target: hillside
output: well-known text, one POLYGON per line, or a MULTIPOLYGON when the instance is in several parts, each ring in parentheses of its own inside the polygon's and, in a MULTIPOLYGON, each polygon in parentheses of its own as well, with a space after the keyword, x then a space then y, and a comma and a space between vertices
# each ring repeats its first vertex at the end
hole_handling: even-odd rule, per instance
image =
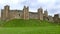
MULTIPOLYGON (((2 26, 4 27, 0 27, 0 34, 60 34, 60 26, 56 26, 57 24, 51 22, 43 21, 32 19, 28 20, 18 19, 12 19, 14 20, 6 21, 0 21, 1 24, 4 24, 2 26), (37 26, 38 26, 38 27, 37 28, 37 26)), ((1 26, 1 25, 0 24, 0 26, 1 26)))
POLYGON ((14 19, 6 22, 4 22, 3 27, 34 27, 32 26, 36 27, 39 26, 37 27, 42 26, 55 26, 56 24, 50 22, 37 20, 33 19, 28 20, 18 19, 14 19))

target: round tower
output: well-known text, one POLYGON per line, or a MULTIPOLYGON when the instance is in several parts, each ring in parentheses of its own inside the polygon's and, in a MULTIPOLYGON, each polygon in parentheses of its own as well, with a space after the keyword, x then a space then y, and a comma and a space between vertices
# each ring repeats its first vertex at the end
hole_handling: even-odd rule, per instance
POLYGON ((44 16, 47 17, 48 17, 48 13, 47 8, 44 12, 44 16))
POLYGON ((43 20, 43 10, 44 9, 40 8, 38 10, 38 19, 43 20))
POLYGON ((4 14, 5 20, 9 19, 9 12, 10 8, 7 4, 5 7, 4 5, 4 14))
POLYGON ((47 8, 44 12, 44 14, 43 19, 47 21, 49 21, 48 13, 47 8))

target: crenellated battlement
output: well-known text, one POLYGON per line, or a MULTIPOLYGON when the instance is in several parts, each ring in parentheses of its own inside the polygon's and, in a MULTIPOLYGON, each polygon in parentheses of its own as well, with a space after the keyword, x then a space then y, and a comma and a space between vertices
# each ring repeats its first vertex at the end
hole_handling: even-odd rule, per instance
POLYGON ((39 19, 39 20, 46 20, 52 22, 54 21, 60 17, 58 17, 59 15, 56 17, 56 15, 53 17, 48 15, 48 12, 47 9, 45 11, 43 11, 43 8, 41 7, 37 9, 37 12, 29 12, 29 7, 28 6, 24 6, 24 8, 22 10, 17 10, 16 8, 15 10, 10 10, 10 6, 8 6, 8 5, 4 6, 4 9, 1 10, 1 18, 2 20, 10 20, 10 19, 24 19, 24 20, 29 20, 29 19, 39 19), (45 12, 43 13, 43 12, 45 12), (55 18, 57 18, 55 19, 55 18))

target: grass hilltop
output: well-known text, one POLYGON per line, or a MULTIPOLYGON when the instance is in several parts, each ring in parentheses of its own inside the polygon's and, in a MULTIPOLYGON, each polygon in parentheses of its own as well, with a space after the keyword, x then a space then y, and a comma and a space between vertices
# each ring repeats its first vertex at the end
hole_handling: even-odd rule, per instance
POLYGON ((56 24, 51 22, 38 20, 34 19, 27 20, 19 19, 15 19, 5 22, 6 21, 0 21, 1 22, 2 22, 1 25, 1 26, 6 27, 34 27, 39 26, 37 27, 42 26, 54 26, 58 24, 56 24))
POLYGON ((14 20, 4 21, 0 21, 0 34, 60 34, 60 26, 58 24, 46 21, 44 21, 33 19, 28 20, 18 19, 12 19, 14 20))

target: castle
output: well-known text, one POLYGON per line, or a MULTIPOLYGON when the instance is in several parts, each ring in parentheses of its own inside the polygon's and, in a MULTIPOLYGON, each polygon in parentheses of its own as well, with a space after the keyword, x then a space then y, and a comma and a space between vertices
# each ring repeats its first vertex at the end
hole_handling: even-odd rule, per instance
MULTIPOLYGON (((55 19, 54 19, 55 17, 57 21, 56 15, 53 17, 48 15, 48 11, 46 9, 43 14, 43 9, 41 7, 37 9, 37 12, 29 12, 29 7, 27 6, 28 7, 24 6, 23 10, 10 10, 10 6, 8 5, 7 5, 3 7, 5 8, 3 9, 1 9, 1 20, 5 20, 18 19, 22 19, 26 20, 33 19, 45 20, 53 22, 55 19)), ((57 15, 57 17, 58 17, 58 16, 57 15)))

